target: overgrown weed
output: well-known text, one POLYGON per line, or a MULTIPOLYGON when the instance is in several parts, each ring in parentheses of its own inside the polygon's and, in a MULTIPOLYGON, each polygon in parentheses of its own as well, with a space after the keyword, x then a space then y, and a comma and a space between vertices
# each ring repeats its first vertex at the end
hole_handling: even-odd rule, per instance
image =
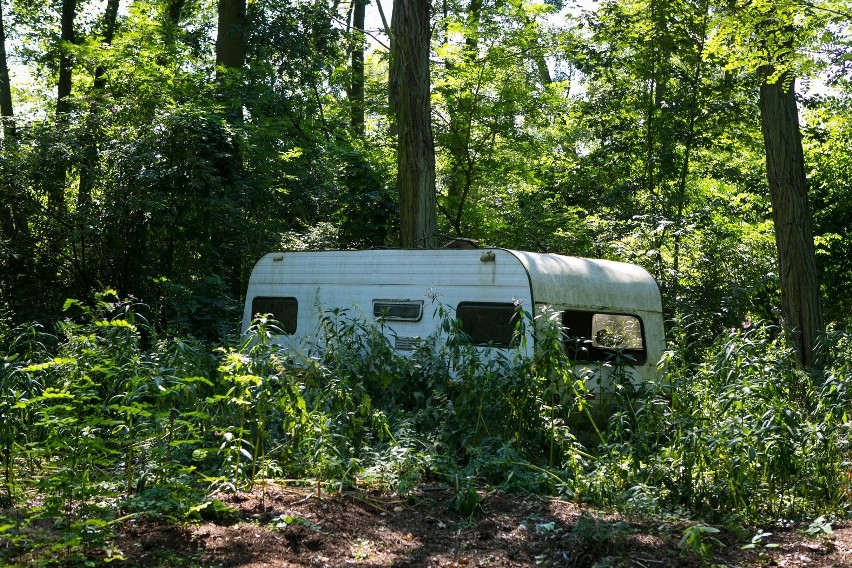
POLYGON ((107 550, 116 519, 139 514, 189 522, 206 516, 223 521, 232 513, 216 499, 215 492, 249 490, 262 479, 313 479, 328 491, 360 486, 408 493, 421 484, 439 482, 456 489, 451 506, 469 515, 480 486, 560 494, 573 500, 615 507, 631 515, 681 510, 715 523, 735 515, 741 524, 820 518, 826 524, 849 515, 852 500, 850 436, 852 338, 846 333, 831 329, 823 339, 825 367, 809 374, 798 369, 784 333, 768 324, 722 335, 710 348, 695 348, 686 321, 675 322, 660 384, 633 384, 625 371, 632 361, 616 356, 605 365, 613 386, 607 407, 590 404, 588 389, 600 369, 579 370, 566 358, 559 321, 545 310, 534 315, 518 309, 517 345, 537 330, 536 354, 527 360, 516 351, 498 352, 470 345, 451 313, 440 306, 443 324, 407 358, 391 349, 382 327, 339 310, 325 313, 320 342, 295 351, 277 346, 275 322, 258 318, 243 343, 214 351, 193 340, 159 337, 147 326, 143 306, 104 295, 93 309, 71 301, 65 307, 75 311, 52 337, 36 326, 5 333, 0 383, 0 411, 5 425, 2 436, 2 506, 19 518, 30 503, 24 522, 2 523, 3 536, 22 543, 2 555, 36 546, 27 522, 50 518, 61 530, 56 549, 76 553, 98 547, 107 550))

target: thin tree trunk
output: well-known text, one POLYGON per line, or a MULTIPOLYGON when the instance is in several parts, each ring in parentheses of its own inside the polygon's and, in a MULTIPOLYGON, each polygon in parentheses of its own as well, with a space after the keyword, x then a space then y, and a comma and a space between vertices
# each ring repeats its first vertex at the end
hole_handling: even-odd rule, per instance
MULTIPOLYGON (((74 29, 77 5, 76 0, 62 0, 59 70, 59 76, 57 86, 57 100, 56 104, 57 122, 60 129, 67 120, 67 116, 70 111, 70 97, 72 89, 73 57, 71 47, 76 41, 74 29)), ((63 156, 55 158, 53 171, 46 181, 46 190, 49 209, 54 212, 56 216, 61 218, 66 211, 65 194, 66 179, 68 168, 68 160, 63 156)))
POLYGON ((3 120, 4 130, 8 136, 8 129, 11 125, 14 114, 11 92, 10 76, 6 51, 6 40, 3 13, 4 3, 0 0, 0 114, 3 120))
POLYGON ((542 86, 546 86, 552 84, 553 80, 548 66, 543 54, 537 53, 535 56, 535 62, 539 77, 542 86))
POLYGON ((351 110, 351 126, 356 135, 363 137, 365 132, 364 86, 365 82, 364 69, 364 48, 365 16, 366 0, 353 0, 353 48, 351 56, 351 79, 349 95, 351 110))
MULTIPOLYGON (((104 14, 103 25, 103 34, 102 41, 104 45, 111 47, 117 25, 117 16, 120 3, 120 0, 108 0, 107 6, 104 14)), ((100 64, 95 71, 94 86, 97 91, 103 90, 106 84, 105 77, 106 69, 100 64)))
MULTIPOLYGON (((93 103, 89 125, 84 132, 82 159, 79 174, 79 182, 77 198, 77 207, 84 208, 90 204, 92 192, 96 179, 96 172, 99 160, 98 140, 100 135, 96 115, 98 114, 97 103, 93 103)), ((117 17, 120 0, 108 0, 103 19, 103 30, 102 43, 106 46, 111 46, 117 25, 117 17)), ((95 68, 94 81, 95 97, 97 97, 106 86, 106 67, 99 65, 95 68)))
POLYGON ((61 16, 61 37, 59 73, 59 78, 57 88, 57 116, 65 115, 70 109, 68 98, 71 94, 72 82, 73 59, 69 46, 75 43, 74 23, 76 16, 76 0, 63 0, 61 16))
POLYGON ((657 112, 657 96, 655 91, 657 84, 657 26, 656 0, 650 0, 650 15, 655 31, 649 39, 650 59, 650 71, 648 81, 648 94, 646 114, 646 153, 643 185, 652 197, 656 194, 654 161, 655 129, 655 119, 657 112))
POLYGON ((794 89, 794 79, 785 75, 772 84, 765 79, 772 73, 772 68, 764 68, 760 94, 760 114, 766 153, 766 165, 773 215, 778 256, 783 321, 793 332, 793 340, 803 366, 810 369, 815 363, 816 341, 823 329, 823 323, 805 171, 801 135, 794 89))
MULTIPOLYGON (((14 137, 13 112, 9 71, 5 46, 6 41, 3 14, 4 3, 0 0, 0 116, 4 138, 2 142, 8 143, 9 139, 14 137)), ((13 206, 4 202, 3 196, 0 192, 0 234, 11 240, 15 235, 15 225, 12 213, 13 206)), ((9 191, 10 202, 13 193, 9 191)))
MULTIPOLYGON (((218 14, 216 52, 217 76, 219 80, 219 90, 225 106, 225 119, 231 126, 243 123, 243 102, 240 84, 228 80, 227 71, 241 71, 245 66, 248 42, 248 23, 247 0, 218 0, 218 14), (221 72, 224 67, 226 73, 221 72)), ((210 227, 206 240, 223 273, 239 274, 241 259, 227 250, 227 240, 225 235, 208 222, 204 225, 210 227)), ((239 203, 241 199, 243 169, 240 144, 232 143, 226 159, 234 167, 225 174, 230 182, 225 185, 225 195, 239 203)), ((234 278, 229 283, 234 291, 238 293, 239 278, 234 278)), ((204 208, 204 217, 212 216, 212 210, 204 208)))
POLYGON ((683 213, 687 200, 686 193, 687 179, 689 171, 691 155, 695 144, 696 121, 700 112, 699 107, 699 99, 703 99, 703 93, 700 88, 704 59, 703 55, 708 28, 709 10, 709 2, 705 1, 702 7, 702 23, 695 57, 695 68, 691 81, 691 99, 689 109, 689 119, 683 161, 681 168, 677 187, 675 225, 678 230, 675 231, 673 251, 671 288, 673 297, 678 297, 680 285, 680 262, 682 238, 684 231, 682 226, 683 222, 683 213))
POLYGON ((432 248, 437 246, 437 236, 434 141, 431 124, 430 83, 429 57, 431 36, 430 21, 430 2, 426 0, 395 0, 392 20, 391 93, 396 93, 397 153, 397 186, 399 193, 401 233, 401 245, 406 248, 432 248))

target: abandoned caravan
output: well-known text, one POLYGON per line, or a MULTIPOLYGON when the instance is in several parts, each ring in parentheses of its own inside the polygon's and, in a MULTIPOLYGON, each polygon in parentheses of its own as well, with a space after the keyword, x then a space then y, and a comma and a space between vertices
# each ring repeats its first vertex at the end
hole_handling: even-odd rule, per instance
MULTIPOLYGON (((275 338, 276 343, 294 346, 317 334, 323 311, 338 308, 381 321, 389 343, 399 352, 412 352, 420 341, 437 331, 441 323, 433 302, 439 302, 453 313, 472 343, 487 349, 510 350, 516 323, 516 306, 519 302, 525 310, 537 314, 544 307, 559 316, 566 335, 566 349, 578 367, 598 370, 597 384, 608 384, 606 362, 618 351, 630 364, 627 369, 634 383, 655 380, 657 373, 656 365, 664 350, 664 330, 660 291, 653 277, 640 266, 619 262, 494 248, 478 249, 325 251, 270 253, 260 259, 252 271, 248 285, 242 330, 246 333, 255 314, 271 314, 284 333, 275 338)), ((523 343, 528 351, 535 349, 535 337, 523 343)))

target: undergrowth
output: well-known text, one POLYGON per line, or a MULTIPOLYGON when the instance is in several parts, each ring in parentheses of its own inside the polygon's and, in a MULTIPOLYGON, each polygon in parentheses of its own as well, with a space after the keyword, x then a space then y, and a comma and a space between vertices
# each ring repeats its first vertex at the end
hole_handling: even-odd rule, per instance
POLYGON ((52 335, 34 325, 5 332, 0 370, 0 535, 5 543, 0 559, 16 557, 41 545, 35 536, 46 522, 60 530, 48 556, 65 562, 86 550, 102 559, 121 558, 111 543, 115 528, 138 515, 181 521, 209 518, 226 520, 234 513, 214 495, 260 487, 275 479, 305 480, 328 492, 353 487, 372 487, 404 494, 424 483, 442 483, 457 490, 450 506, 475 515, 478 486, 542 492, 637 513, 678 512, 720 522, 751 523, 848 516, 852 498, 849 408, 852 404, 852 337, 834 329, 822 338, 824 368, 807 373, 798 367, 784 332, 768 324, 722 335, 709 347, 698 348, 687 321, 675 321, 659 384, 631 384, 624 359, 616 358, 605 366, 614 387, 608 405, 590 404, 587 385, 594 384, 596 370, 578 370, 565 357, 558 321, 545 314, 520 313, 517 338, 525 342, 529 325, 538 329, 534 358, 522 358, 517 351, 492 351, 471 346, 450 313, 442 310, 443 324, 408 357, 391 349, 383 328, 337 309, 324 314, 318 342, 288 351, 275 345, 276 322, 258 318, 242 343, 214 351, 193 340, 158 336, 143 317, 146 307, 104 295, 93 308, 69 300, 66 318, 52 335))

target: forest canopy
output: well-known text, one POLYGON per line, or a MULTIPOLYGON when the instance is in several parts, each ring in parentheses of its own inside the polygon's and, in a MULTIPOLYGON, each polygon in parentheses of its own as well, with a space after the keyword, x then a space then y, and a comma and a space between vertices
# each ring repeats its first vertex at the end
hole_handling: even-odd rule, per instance
POLYGON ((402 246, 410 220, 406 178, 415 178, 436 201, 427 241, 438 246, 457 236, 474 239, 485 245, 630 261, 646 267, 660 283, 669 316, 693 314, 709 336, 747 321, 791 321, 781 296, 786 258, 814 243, 811 259, 793 279, 810 281, 828 322, 849 323, 842 301, 852 290, 850 255, 849 118, 849 6, 840 1, 811 2, 610 0, 601 2, 445 1, 410 3, 428 10, 428 29, 416 41, 394 22, 391 2, 196 0, 2 0, 0 79, 3 125, 0 152, 0 313, 4 326, 57 319, 66 297, 89 299, 107 287, 152 305, 157 324, 219 339, 233 333, 249 270, 260 255, 273 249, 357 248, 402 246), (765 105, 772 88, 793 112, 802 146, 797 186, 767 179, 768 125, 783 123, 765 105), (812 225, 793 245, 778 243, 772 215, 789 208, 778 182, 797 189, 808 209, 778 226, 812 225), (423 46, 427 73, 415 81, 392 62, 412 59, 402 38, 423 46), (424 101, 418 126, 397 123, 408 95, 424 101), (414 129, 426 144, 404 158, 414 129), (434 163, 413 161, 434 152, 434 163))

